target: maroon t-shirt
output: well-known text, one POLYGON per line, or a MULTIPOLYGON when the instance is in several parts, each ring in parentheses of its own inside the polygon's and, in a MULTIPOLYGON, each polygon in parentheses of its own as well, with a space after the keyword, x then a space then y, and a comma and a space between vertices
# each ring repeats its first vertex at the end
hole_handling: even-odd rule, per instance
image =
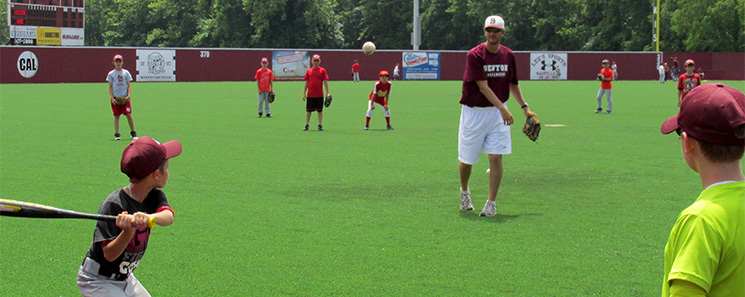
POLYGON ((518 84, 515 59, 512 50, 501 44, 498 53, 491 53, 487 51, 485 44, 482 43, 470 50, 467 57, 460 103, 472 107, 487 107, 494 106, 480 91, 476 81, 486 80, 489 86, 502 103, 506 102, 509 97, 509 84, 518 84))

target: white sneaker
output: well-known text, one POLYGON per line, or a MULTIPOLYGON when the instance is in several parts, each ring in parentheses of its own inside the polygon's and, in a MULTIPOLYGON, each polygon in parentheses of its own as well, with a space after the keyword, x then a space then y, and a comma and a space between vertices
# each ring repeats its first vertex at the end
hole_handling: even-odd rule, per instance
POLYGON ((484 207, 484 208, 480 214, 480 216, 484 216, 491 217, 496 215, 496 208, 495 201, 487 201, 484 207))
POLYGON ((471 197, 470 190, 465 192, 461 190, 461 196, 460 209, 465 210, 474 210, 474 208, 471 201, 471 197))

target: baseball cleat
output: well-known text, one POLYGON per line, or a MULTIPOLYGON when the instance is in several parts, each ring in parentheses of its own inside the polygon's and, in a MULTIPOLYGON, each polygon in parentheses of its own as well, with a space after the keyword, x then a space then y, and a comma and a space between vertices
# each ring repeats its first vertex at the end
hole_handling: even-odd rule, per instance
POLYGON ((495 201, 487 201, 484 207, 484 208, 480 214, 480 216, 484 216, 491 217, 496 215, 496 210, 495 201))
POLYGON ((305 125, 303 129, 303 131, 308 131, 309 129, 309 125, 305 125))
POLYGON ((369 125, 365 125, 364 130, 369 130, 369 125))
POLYGON ((259 119, 260 118, 261 118, 263 114, 260 112, 258 114, 259 119))
POLYGON ((266 116, 268 118, 272 118, 272 115, 269 113, 267 113, 266 116))
POLYGON ((115 133, 114 136, 114 140, 120 140, 121 138, 121 137, 120 133, 115 133))
POLYGON ((387 130, 394 130, 394 129, 391 125, 387 125, 387 130))
POLYGON ((601 113, 602 112, 602 108, 597 108, 595 111, 595 113, 601 113))
POLYGON ((322 125, 318 125, 318 131, 323 131, 323 129, 322 125))
POLYGON ((138 138, 137 133, 135 131, 131 131, 130 134, 133 140, 137 140, 138 138))
POLYGON ((608 110, 604 113, 606 114, 610 114, 613 112, 610 110, 608 110))
POLYGON ((470 191, 466 191, 466 192, 461 191, 461 200, 460 209, 463 210, 474 210, 474 208, 472 204, 471 199, 470 191))

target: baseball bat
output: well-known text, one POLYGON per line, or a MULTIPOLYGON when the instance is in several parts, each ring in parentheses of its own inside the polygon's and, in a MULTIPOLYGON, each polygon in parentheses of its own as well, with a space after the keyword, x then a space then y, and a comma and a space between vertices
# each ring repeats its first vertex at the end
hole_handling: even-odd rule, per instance
MULTIPOLYGON (((18 201, 6 199, 0 199, 0 215, 5 216, 36 218, 63 218, 84 219, 88 219, 112 222, 116 221, 117 216, 85 213, 69 210, 38 204, 21 201, 18 201)), ((151 217, 148 221, 148 228, 153 229, 155 226, 155 218, 151 217)))

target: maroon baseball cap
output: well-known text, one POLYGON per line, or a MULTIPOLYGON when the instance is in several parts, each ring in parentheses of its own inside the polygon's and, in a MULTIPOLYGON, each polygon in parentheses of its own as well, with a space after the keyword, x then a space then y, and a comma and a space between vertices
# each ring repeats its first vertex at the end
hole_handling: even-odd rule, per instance
POLYGON ((688 93, 683 101, 678 115, 672 117, 666 120, 661 127, 661 133, 667 134, 680 129, 695 139, 713 144, 725 146, 745 146, 745 138, 738 138, 735 134, 736 128, 745 123, 745 94, 735 88, 719 83, 707 83, 696 87, 688 93))
POLYGON ((166 159, 172 158, 178 156, 182 150, 182 146, 178 141, 174 140, 164 143, 160 143, 151 137, 143 136, 131 142, 123 151, 121 162, 121 171, 131 178, 142 179, 159 168, 166 159))
POLYGON ((113 61, 116 61, 117 59, 123 61, 123 59, 122 55, 118 54, 116 54, 113 58, 112 62, 113 61))
POLYGON ((684 66, 688 66, 689 64, 694 65, 695 65, 695 64, 694 60, 690 59, 689 59, 685 61, 684 66))

